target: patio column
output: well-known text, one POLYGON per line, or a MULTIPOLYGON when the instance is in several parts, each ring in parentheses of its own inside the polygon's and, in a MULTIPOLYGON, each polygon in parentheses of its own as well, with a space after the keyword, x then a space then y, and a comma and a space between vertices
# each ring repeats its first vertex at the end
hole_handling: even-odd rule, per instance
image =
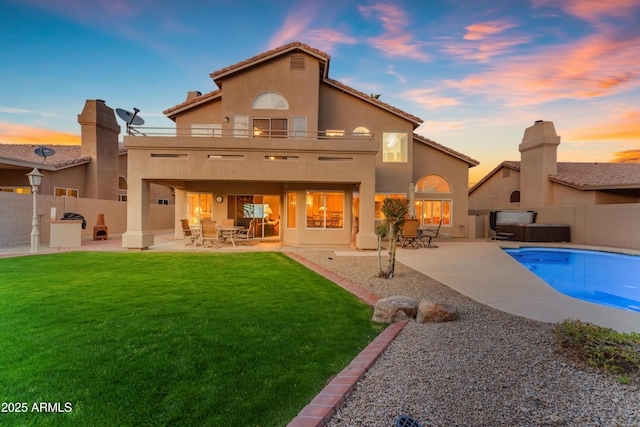
POLYGON ((181 219, 187 218, 187 204, 186 191, 175 188, 175 221, 174 226, 175 230, 174 235, 175 239, 183 239, 183 233, 182 228, 181 219))
POLYGON ((149 181, 141 179, 130 179, 128 183, 127 212, 127 230, 122 237, 122 246, 129 249, 136 250, 146 249, 154 244, 154 234, 150 230, 150 221, 149 217, 150 209, 150 185, 149 181))
POLYGON ((378 242, 377 236, 375 233, 375 179, 365 182, 361 182, 359 186, 359 193, 360 197, 359 208, 359 231, 356 237, 356 247, 360 249, 376 249, 378 242))

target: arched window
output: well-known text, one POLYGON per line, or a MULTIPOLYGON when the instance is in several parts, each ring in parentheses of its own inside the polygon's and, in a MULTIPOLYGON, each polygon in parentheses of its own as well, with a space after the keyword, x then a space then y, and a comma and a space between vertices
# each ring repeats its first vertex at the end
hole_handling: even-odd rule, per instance
POLYGON ((510 195, 509 203, 520 203, 520 190, 514 190, 510 195))
POLYGON ((288 103, 284 97, 278 93, 273 91, 267 91, 262 93, 255 98, 253 102, 252 109, 266 109, 285 110, 289 109, 288 103))
POLYGON ((119 176, 118 181, 118 188, 121 190, 127 190, 127 182, 125 177, 123 176, 119 176))
POLYGON ((352 133, 354 134, 352 135, 368 135, 370 134, 370 130, 367 128, 363 126, 359 126, 354 129, 352 133))
POLYGON ((427 175, 421 178, 416 185, 415 191, 419 193, 451 193, 451 187, 446 179, 439 175, 431 174, 432 175, 427 175))

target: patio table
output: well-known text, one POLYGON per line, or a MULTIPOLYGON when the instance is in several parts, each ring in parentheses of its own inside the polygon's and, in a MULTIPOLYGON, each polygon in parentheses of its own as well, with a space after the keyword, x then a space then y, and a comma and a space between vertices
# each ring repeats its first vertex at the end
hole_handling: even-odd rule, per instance
POLYGON ((219 226, 217 227, 220 232, 220 237, 224 240, 226 241, 227 239, 232 243, 233 247, 235 247, 235 243, 234 239, 236 236, 238 231, 239 231, 245 228, 241 226, 219 226))

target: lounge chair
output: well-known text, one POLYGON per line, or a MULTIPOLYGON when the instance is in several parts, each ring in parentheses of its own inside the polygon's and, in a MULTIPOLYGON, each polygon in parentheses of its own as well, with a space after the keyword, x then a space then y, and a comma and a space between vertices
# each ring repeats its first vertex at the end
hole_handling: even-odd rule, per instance
POLYGON ((204 220, 201 225, 202 225, 202 232, 200 240, 205 248, 212 246, 217 248, 220 246, 216 245, 220 242, 216 221, 204 220))
POLYGON ((423 246, 426 248, 435 248, 439 247, 436 245, 432 245, 432 239, 438 237, 439 231, 442 225, 443 221, 444 218, 442 218, 439 223, 438 227, 434 230, 426 229, 421 230, 421 238, 428 237, 428 242, 425 246, 423 241, 423 246))
POLYGON ((184 239, 189 239, 188 243, 185 245, 192 244, 195 246, 197 241, 198 241, 198 232, 194 230, 191 229, 188 223, 188 219, 180 219, 181 222, 183 234, 184 239))
POLYGON ((406 219, 402 225, 400 234, 402 243, 400 247, 405 247, 409 246, 415 248, 419 248, 420 244, 419 237, 419 224, 417 219, 406 219))

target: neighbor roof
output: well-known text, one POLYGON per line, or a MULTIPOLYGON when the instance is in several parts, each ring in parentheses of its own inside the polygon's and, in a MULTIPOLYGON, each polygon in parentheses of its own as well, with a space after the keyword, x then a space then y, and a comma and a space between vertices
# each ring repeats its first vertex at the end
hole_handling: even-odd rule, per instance
MULTIPOLYGON (((47 145, 48 148, 52 148, 55 152, 54 156, 47 157, 43 163, 43 158, 35 154, 35 149, 40 145, 20 144, 0 144, 0 164, 8 165, 18 167, 32 168, 36 167, 43 170, 55 171, 91 162, 91 156, 81 156, 81 145, 47 145)), ((126 153, 126 149, 120 146, 120 154, 126 153)))
POLYGON ((630 188, 640 188, 640 163, 568 163, 558 162, 558 174, 550 176, 549 179, 555 182, 583 190, 617 189, 630 188))
MULTIPOLYGON (((598 190, 631 189, 640 188, 640 163, 603 163, 557 162, 557 174, 549 176, 549 180, 564 185, 581 190, 598 190)), ((470 189, 468 193, 471 193, 502 168, 504 167, 519 171, 521 167, 521 162, 517 161, 504 161, 494 169, 470 189)))
MULTIPOLYGON (((319 59, 322 66, 322 81, 327 84, 401 117, 413 123, 415 127, 421 124, 423 120, 366 94, 328 77, 328 72, 330 60, 330 56, 323 52, 308 45, 298 42, 293 42, 257 55, 248 59, 214 72, 209 75, 220 89, 222 86, 222 80, 226 77, 235 73, 257 65, 292 51, 301 51, 306 53, 319 59)), ((173 120, 178 113, 182 112, 201 104, 219 98, 222 94, 221 89, 199 96, 167 109, 163 113, 173 120)))

